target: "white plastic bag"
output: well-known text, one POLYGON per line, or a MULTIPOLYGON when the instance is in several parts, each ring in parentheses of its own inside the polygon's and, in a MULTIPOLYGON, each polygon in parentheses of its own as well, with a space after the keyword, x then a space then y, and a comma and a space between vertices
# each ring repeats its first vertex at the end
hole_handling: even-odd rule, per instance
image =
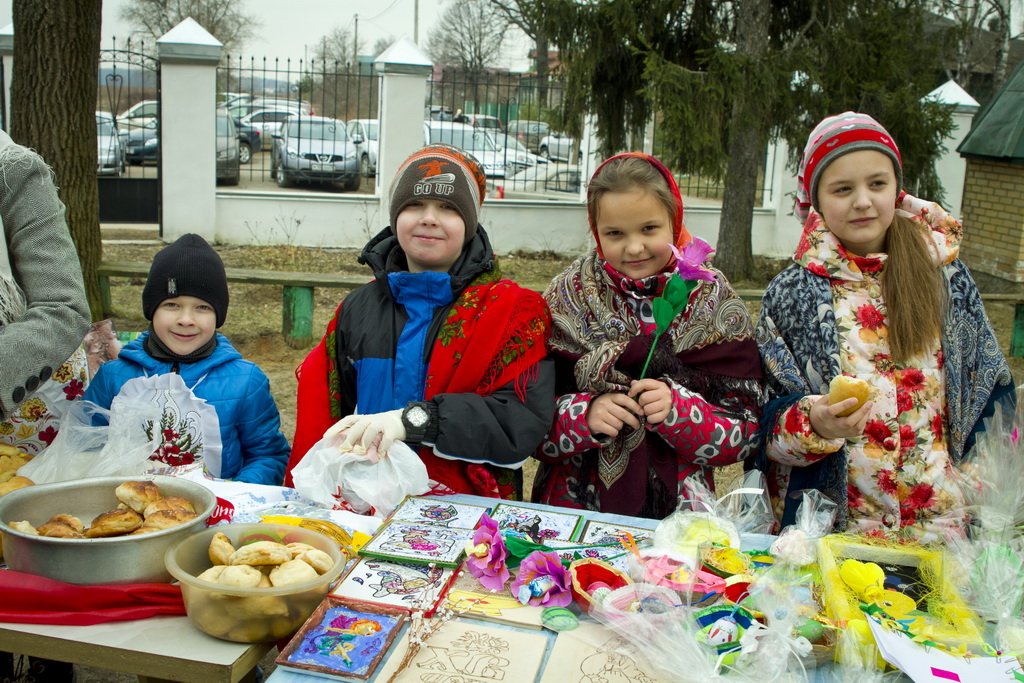
POLYGON ((403 442, 397 441, 390 447, 386 455, 378 459, 353 453, 340 453, 336 446, 336 439, 323 439, 315 444, 292 471, 293 486, 300 494, 330 508, 348 507, 361 514, 373 514, 379 517, 389 515, 407 495, 420 495, 429 491, 429 480, 426 467, 415 452, 403 442))
POLYGON ((62 419, 60 430, 49 448, 18 470, 18 475, 27 477, 38 484, 67 481, 90 477, 113 476, 135 476, 147 472, 152 464, 149 457, 160 444, 159 436, 151 440, 138 425, 148 420, 159 420, 160 410, 156 406, 145 404, 126 405, 114 413, 88 401, 75 401, 62 419))

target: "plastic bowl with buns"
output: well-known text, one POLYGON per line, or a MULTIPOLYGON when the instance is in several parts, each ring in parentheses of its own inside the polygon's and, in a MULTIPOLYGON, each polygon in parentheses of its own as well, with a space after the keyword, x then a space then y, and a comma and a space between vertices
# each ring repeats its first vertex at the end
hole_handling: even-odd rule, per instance
POLYGON ((132 477, 102 477, 30 486, 16 490, 0 498, 0 531, 3 535, 4 556, 9 568, 70 583, 88 585, 157 582, 171 581, 163 561, 168 547, 206 527, 206 522, 216 506, 216 495, 200 484, 180 478, 157 475, 141 475, 132 477), (23 530, 22 522, 39 529, 56 516, 73 516, 89 526, 99 517, 116 511, 121 502, 115 492, 125 482, 153 482, 164 496, 186 499, 193 505, 195 517, 148 533, 100 537, 47 537, 23 530))
POLYGON ((228 524, 209 528, 185 539, 167 550, 165 560, 167 570, 180 584, 187 614, 194 625, 206 634, 220 639, 243 643, 270 642, 290 636, 300 627, 320 603, 344 568, 346 560, 336 541, 318 532, 291 525, 261 523, 257 524, 228 524), (211 558, 211 543, 218 534, 223 534, 235 549, 241 551, 249 545, 267 541, 286 544, 306 544, 330 556, 330 563, 321 567, 307 580, 280 586, 256 587, 223 584, 198 577, 216 565, 211 558))

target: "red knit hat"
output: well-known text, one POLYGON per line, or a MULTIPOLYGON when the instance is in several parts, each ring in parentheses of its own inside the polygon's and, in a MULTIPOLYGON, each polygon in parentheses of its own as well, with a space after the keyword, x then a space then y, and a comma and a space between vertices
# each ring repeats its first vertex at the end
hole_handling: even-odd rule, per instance
POLYGON ((623 152, 610 157, 600 164, 591 177, 591 182, 588 186, 588 219, 591 230, 597 244, 597 252, 599 256, 604 257, 597 231, 596 217, 591 209, 590 211, 593 182, 610 164, 617 164, 621 159, 635 158, 645 161, 656 169, 665 180, 675 201, 675 210, 672 217, 672 226, 675 245, 679 250, 691 242, 691 236, 684 224, 684 207, 678 185, 670 170, 654 156, 640 152, 623 152))
POLYGON ((848 111, 841 114, 824 118, 813 130, 808 138, 798 173, 798 185, 795 211, 800 220, 805 221, 810 208, 817 208, 817 185, 824 170, 832 161, 845 154, 855 151, 867 149, 881 152, 889 156, 893 163, 899 191, 902 187, 902 163, 899 149, 887 130, 873 118, 865 114, 848 111))

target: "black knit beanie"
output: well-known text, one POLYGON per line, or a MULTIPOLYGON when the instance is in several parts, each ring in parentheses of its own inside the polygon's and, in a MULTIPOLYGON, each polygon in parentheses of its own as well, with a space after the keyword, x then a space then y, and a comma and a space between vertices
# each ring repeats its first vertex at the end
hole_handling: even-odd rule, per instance
POLYGON ((219 255, 201 236, 194 234, 185 234, 156 254, 150 269, 148 278, 142 293, 143 312, 147 320, 151 320, 156 309, 163 300, 180 296, 193 296, 206 302, 212 306, 216 315, 216 325, 219 329, 225 322, 229 299, 225 268, 219 255))
POLYGON ((398 215, 405 206, 418 199, 433 199, 451 203, 461 216, 465 225, 465 243, 469 243, 477 233, 478 213, 486 192, 486 176, 476 159, 463 150, 445 144, 435 144, 423 148, 406 159, 398 169, 390 189, 389 215, 391 228, 394 233, 398 215))

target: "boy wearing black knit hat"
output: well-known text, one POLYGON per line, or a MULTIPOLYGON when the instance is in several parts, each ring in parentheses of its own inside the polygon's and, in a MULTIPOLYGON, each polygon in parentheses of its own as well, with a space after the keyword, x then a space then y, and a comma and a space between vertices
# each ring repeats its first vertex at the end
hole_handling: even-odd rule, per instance
POLYGON ((487 234, 477 219, 487 181, 478 162, 464 151, 445 145, 430 145, 411 155, 399 168, 388 195, 390 225, 368 242, 359 259, 374 270, 375 280, 349 294, 328 327, 326 335, 298 369, 297 425, 289 472, 324 435, 342 451, 386 453, 393 441, 400 440, 418 448, 436 492, 459 492, 516 499, 523 493, 521 467, 549 429, 554 410, 554 377, 544 349, 551 318, 540 295, 501 278, 487 234))
MULTIPOLYGON (((83 398, 108 409, 127 384, 170 373, 178 374, 195 397, 215 407, 220 437, 220 471, 211 473, 222 478, 252 483, 280 485, 290 449, 280 429, 280 417, 269 388, 269 380, 256 365, 243 359, 224 336, 216 333, 226 320, 229 297, 224 265, 218 254, 200 235, 186 234, 156 254, 142 294, 143 312, 151 328, 122 349, 117 359, 102 365, 83 398)), ((195 435, 186 442, 165 433, 159 454, 170 465, 188 464, 190 458, 202 454, 203 443, 197 445, 195 435)))

